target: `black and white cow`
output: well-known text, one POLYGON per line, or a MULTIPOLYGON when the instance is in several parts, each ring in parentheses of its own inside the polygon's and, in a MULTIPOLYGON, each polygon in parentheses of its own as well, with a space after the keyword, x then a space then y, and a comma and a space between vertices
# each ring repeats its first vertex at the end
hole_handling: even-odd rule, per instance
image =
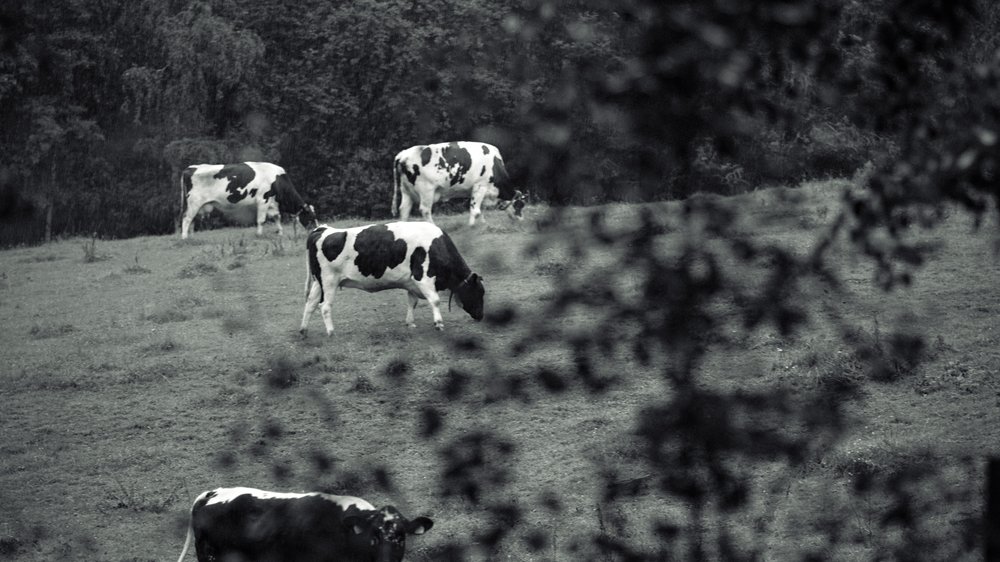
POLYGON ((389 289, 405 289, 409 300, 406 318, 407 325, 415 327, 413 312, 419 299, 426 299, 432 310, 435 327, 443 330, 443 322, 439 307, 438 291, 449 290, 463 308, 477 321, 483 318, 485 288, 482 278, 470 269, 447 234, 435 225, 425 222, 394 222, 343 229, 321 226, 312 231, 307 238, 308 268, 305 287, 306 301, 300 331, 305 334, 311 314, 319 303, 327 334, 333 334, 332 301, 335 292, 341 287, 356 288, 371 292, 389 289))
POLYGON ((188 531, 179 562, 183 562, 193 538, 198 562, 213 562, 400 562, 404 557, 406 535, 420 535, 432 528, 434 522, 426 516, 408 520, 394 507, 388 506, 379 509, 361 498, 320 493, 281 493, 241 487, 210 490, 199 495, 192 506, 188 531))
MULTIPOLYGON (((469 225, 474 225, 476 219, 481 213, 481 206, 484 199, 500 199, 499 207, 506 208, 515 197, 515 191, 512 187, 499 150, 493 145, 477 142, 455 142, 413 146, 398 153, 395 158, 393 167, 394 181, 392 208, 393 216, 398 216, 404 221, 408 220, 414 203, 418 206, 423 217, 433 224, 432 207, 437 201, 461 197, 471 198, 469 225)), ((520 218, 520 209, 511 214, 512 218, 520 218)))
POLYGON ((187 239, 193 220, 200 211, 207 212, 215 208, 227 215, 242 218, 255 218, 258 235, 262 234, 263 223, 269 218, 276 218, 278 233, 282 234, 281 213, 296 215, 305 228, 314 225, 316 221, 314 208, 304 202, 281 167, 270 163, 245 162, 236 164, 201 164, 188 167, 181 174, 182 189, 186 195, 186 209, 182 222, 182 238, 187 239))

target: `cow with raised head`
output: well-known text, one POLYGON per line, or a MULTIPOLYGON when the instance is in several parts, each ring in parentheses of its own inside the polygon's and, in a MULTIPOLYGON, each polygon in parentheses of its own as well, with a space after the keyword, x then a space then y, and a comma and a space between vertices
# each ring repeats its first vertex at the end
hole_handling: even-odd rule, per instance
POLYGON ((234 164, 203 164, 190 166, 181 173, 181 184, 186 197, 186 208, 182 223, 182 238, 187 239, 194 218, 201 212, 209 211, 214 208, 231 217, 255 217, 258 235, 263 234, 263 224, 269 218, 276 218, 278 234, 282 234, 281 213, 295 215, 306 229, 317 223, 313 206, 306 204, 295 188, 282 167, 270 163, 252 162, 234 164))
POLYGON ((214 489, 200 494, 192 506, 186 539, 178 562, 183 562, 193 538, 198 562, 399 562, 404 558, 406 536, 422 534, 433 527, 433 521, 425 516, 408 520, 393 506, 377 508, 361 498, 320 493, 282 493, 239 487, 214 489))
MULTIPOLYGON (((502 156, 496 147, 487 143, 461 141, 435 144, 413 146, 396 154, 393 167, 394 181, 392 207, 393 216, 399 216, 402 221, 408 221, 413 205, 417 205, 423 217, 433 224, 432 207, 437 201, 463 197, 470 197, 469 226, 474 225, 477 217, 481 215, 481 206, 484 200, 500 200, 498 207, 505 208, 515 198, 515 191, 511 186, 502 156)), ((512 218, 520 217, 519 211, 517 215, 511 214, 512 218)))
POLYGON ((449 290, 465 311, 477 321, 483 318, 485 289, 483 279, 469 268, 448 235, 435 225, 424 222, 395 222, 342 229, 322 225, 307 236, 307 276, 305 285, 306 301, 300 331, 305 334, 312 311, 319 305, 327 335, 333 334, 332 300, 336 291, 342 287, 374 292, 390 289, 404 289, 409 299, 405 324, 415 328, 413 312, 420 298, 426 300, 431 307, 435 328, 443 330, 443 322, 439 307, 439 291, 449 290))

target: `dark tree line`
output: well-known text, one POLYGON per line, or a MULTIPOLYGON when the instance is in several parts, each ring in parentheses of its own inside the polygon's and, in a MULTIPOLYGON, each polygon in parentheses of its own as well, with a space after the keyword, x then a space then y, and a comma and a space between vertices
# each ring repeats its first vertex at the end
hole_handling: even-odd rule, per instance
POLYGON ((389 217, 390 158, 412 144, 454 139, 486 140, 502 147, 516 181, 544 201, 577 203, 674 198, 701 191, 736 193, 764 184, 788 184, 810 178, 849 175, 862 164, 905 147, 917 133, 914 119, 977 118, 957 74, 986 88, 981 69, 992 63, 995 9, 987 3, 958 4, 956 20, 940 5, 900 16, 895 3, 839 0, 784 3, 673 5, 669 17, 637 2, 444 1, 427 6, 408 0, 368 0, 350 3, 263 1, 23 0, 5 3, 0 14, 0 142, 5 156, 0 180, 6 193, 23 194, 36 212, 23 231, 8 228, 8 243, 53 233, 116 236, 171 232, 178 216, 177 169, 193 163, 257 159, 275 161, 289 169, 304 195, 326 216, 389 217), (948 115, 927 116, 927 105, 949 100, 948 115), (902 66, 916 63, 921 72, 911 77, 902 66), (957 38, 956 21, 968 22, 957 38))

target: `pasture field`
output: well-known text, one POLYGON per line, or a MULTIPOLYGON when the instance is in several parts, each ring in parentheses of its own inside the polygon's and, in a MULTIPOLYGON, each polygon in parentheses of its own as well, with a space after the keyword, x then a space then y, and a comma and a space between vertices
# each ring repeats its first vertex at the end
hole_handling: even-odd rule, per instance
MULTIPOLYGON (((596 368, 615 372, 625 383, 597 396, 575 388, 560 394, 535 393, 523 400, 491 400, 500 373, 517 373, 570 360, 555 347, 523 354, 509 352, 530 325, 589 326, 601 320, 584 309, 556 319, 542 315, 556 288, 582 268, 607 266, 616 256, 594 251, 585 265, 554 239, 538 246, 540 210, 531 207, 528 220, 512 224, 501 212, 487 212, 486 223, 467 228, 464 214, 437 217, 473 269, 485 277, 488 310, 513 309, 526 323, 473 322, 458 306, 443 305, 445 332, 435 331, 425 302, 416 311, 418 330, 404 327, 406 296, 398 290, 373 294, 343 289, 334 300, 335 336, 327 340, 317 311, 305 339, 298 334, 306 269, 303 232, 255 237, 251 227, 199 232, 183 243, 176 235, 109 241, 76 239, 0 252, 0 558, 19 561, 92 560, 123 562, 176 559, 183 542, 190 503, 197 494, 213 487, 242 485, 283 491, 322 490, 364 497, 376 505, 395 504, 406 516, 429 515, 436 522, 429 534, 408 539, 408 560, 440 560, 446 542, 467 544, 474 560, 599 560, 586 539, 600 531, 628 538, 641 546, 654 540, 643 521, 680 508, 652 495, 606 508, 596 504, 600 470, 621 465, 621 479, 643 479, 633 434, 637 411, 670 390, 654 370, 614 354, 596 368), (524 524, 497 548, 476 550, 480 529, 498 516, 441 490, 442 448, 454 435, 479 428, 500 432, 514 450, 504 467, 484 466, 482 476, 504 479, 498 489, 521 508, 524 524), (467 374, 467 397, 449 402, 438 391, 455 380, 453 368, 467 374), (443 412, 441 432, 422 435, 428 406, 443 412), (558 496, 559 513, 545 509, 549 492, 558 496), (531 531, 545 538, 529 549, 531 531)), ((710 354, 701 372, 705 385, 748 390, 778 383, 803 394, 832 381, 855 386, 855 398, 848 403, 851 425, 830 447, 796 468, 761 468, 749 520, 737 523, 733 532, 758 533, 766 560, 798 559, 802 552, 820 552, 832 560, 864 560, 902 537, 881 531, 882 498, 851 494, 851 476, 861 471, 883 474, 925 459, 942 469, 915 497, 927 559, 942 559, 962 550, 982 511, 983 459, 1000 453, 1000 280, 995 219, 978 231, 958 212, 923 237, 940 244, 909 286, 886 293, 874 285, 872 265, 841 240, 832 252, 844 293, 809 290, 801 307, 819 318, 828 310, 874 343, 894 329, 920 330, 928 339, 926 359, 888 382, 865 378, 829 322, 816 320, 789 337, 765 327, 741 333, 734 344, 710 354), (847 514, 839 542, 830 542, 820 523, 832 513, 847 514)), ((766 189, 731 199, 743 211, 746 235, 805 250, 835 213, 845 182, 829 181, 792 189, 766 189)), ((605 206, 608 225, 626 225, 637 219, 638 205, 605 206)), ((587 209, 571 209, 564 229, 584 228, 587 209)), ((675 213, 680 203, 650 206, 658 212, 675 213)), ((617 271, 625 291, 630 272, 617 271)), ((336 227, 370 221, 338 221, 336 227)))

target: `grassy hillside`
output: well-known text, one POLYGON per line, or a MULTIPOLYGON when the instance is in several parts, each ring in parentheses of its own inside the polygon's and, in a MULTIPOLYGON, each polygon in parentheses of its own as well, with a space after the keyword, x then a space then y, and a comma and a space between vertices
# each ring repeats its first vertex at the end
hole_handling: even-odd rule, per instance
MULTIPOLYGON (((583 271, 613 263, 614 254, 597 251, 582 265, 570 253, 571 239, 538 234, 539 210, 517 225, 499 213, 486 213, 487 222, 469 230, 462 214, 439 219, 473 269, 485 276, 488 310, 514 309, 523 324, 475 323, 457 306, 444 310, 445 333, 434 332, 427 305, 417 307, 418 330, 405 328, 405 294, 343 290, 334 301, 335 337, 326 339, 317 313, 306 338, 299 337, 305 271, 304 234, 256 238, 252 228, 197 232, 189 242, 167 236, 111 241, 72 240, 0 252, 0 502, 0 554, 12 560, 85 560, 136 561, 175 559, 182 544, 190 501, 203 490, 231 484, 290 491, 316 489, 361 496, 376 504, 394 503, 408 517, 426 513, 436 521, 431 533, 409 540, 410 560, 441 559, 440 544, 482 542, 476 531, 497 517, 440 490, 442 446, 457 434, 478 428, 499 430, 513 446, 515 462, 499 467, 485 463, 479 476, 505 478, 501 488, 545 541, 534 553, 520 535, 482 558, 522 560, 573 560, 585 557, 573 549, 599 530, 647 545, 655 541, 642 521, 680 508, 651 495, 610 509, 595 503, 600 470, 620 466, 622 480, 643 480, 631 431, 640 407, 669 391, 656 372, 622 356, 608 356, 597 368, 617 373, 625 383, 598 397, 578 389, 560 394, 533 393, 522 400, 492 400, 505 375, 569 361, 555 349, 519 355, 509 352, 530 326, 559 332, 604 321, 582 310, 560 318, 538 317, 556 287, 583 271), (439 390, 456 380, 453 368, 467 375, 468 399, 447 401, 439 390), (444 411, 444 430, 428 439, 421 437, 427 407, 444 411), (559 515, 546 511, 546 490, 558 493, 559 515)), ((790 337, 765 328, 746 331, 712 353, 702 372, 705 385, 749 390, 779 383, 804 394, 827 385, 846 385, 855 394, 849 405, 852 423, 837 441, 794 470, 762 468, 748 520, 735 522, 733 532, 758 533, 768 559, 797 558, 796 553, 820 550, 832 559, 853 560, 890 548, 907 533, 884 533, 878 521, 891 507, 882 496, 858 496, 850 489, 858 473, 887 474, 928 459, 942 470, 915 496, 922 517, 913 527, 928 540, 928 558, 958 552, 981 509, 982 458, 1000 453, 1000 293, 994 224, 978 232, 958 214, 924 237, 940 245, 909 287, 886 293, 875 287, 873 268, 842 241, 833 253, 844 293, 804 288, 802 308, 817 319, 790 337), (928 348, 920 365, 901 365, 889 379, 874 380, 837 335, 845 325, 877 351, 888 333, 903 328, 926 334, 928 348), (831 545, 822 521, 833 513, 847 514, 841 541, 831 545)), ((729 201, 744 213, 739 227, 750 237, 804 252, 835 214, 844 182, 824 182, 799 188, 762 190, 729 201)), ((616 205, 604 208, 611 228, 637 221, 638 206, 616 205)), ((571 210, 565 229, 584 228, 586 210, 571 210)), ((629 271, 612 271, 625 291, 629 291, 629 271)), ((718 314, 734 316, 742 303, 722 304, 718 314)), ((679 204, 651 207, 659 213, 677 213, 679 204)), ((749 282, 767 268, 743 271, 749 282)))

